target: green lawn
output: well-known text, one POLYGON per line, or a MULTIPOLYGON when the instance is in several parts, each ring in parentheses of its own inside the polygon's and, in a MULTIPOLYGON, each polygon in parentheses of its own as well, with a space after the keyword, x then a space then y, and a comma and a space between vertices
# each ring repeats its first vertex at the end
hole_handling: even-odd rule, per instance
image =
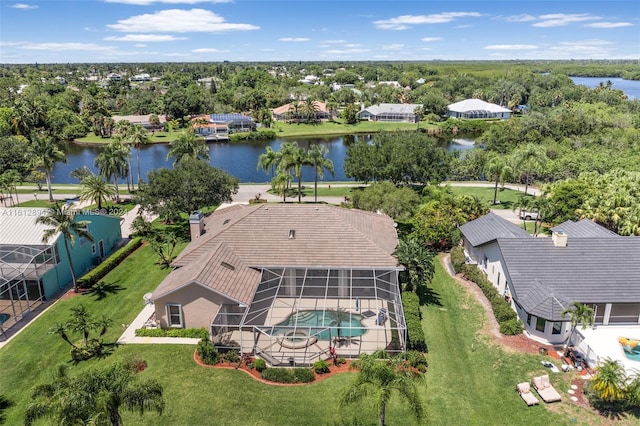
POLYGON ((490 207, 495 209, 512 210, 514 203, 516 203, 520 196, 524 195, 524 192, 508 189, 498 188, 497 199, 500 203, 493 206, 494 188, 492 187, 482 187, 460 186, 449 186, 452 192, 457 195, 472 195, 477 196, 482 200, 487 202, 490 207))
MULTIPOLYGON (((423 322, 429 348, 429 368, 421 393, 428 411, 424 424, 445 425, 475 424, 508 425, 516 424, 539 425, 569 425, 574 417, 582 424, 594 424, 597 418, 565 402, 528 408, 514 390, 515 384, 545 372, 539 356, 505 353, 478 332, 485 321, 484 313, 473 297, 448 276, 438 262, 428 304, 423 307, 423 322)), ((295 425, 376 424, 376 412, 371 401, 342 408, 337 402, 354 374, 341 374, 315 384, 292 387, 263 385, 240 371, 214 369, 197 366, 192 360, 193 346, 169 345, 125 345, 115 349, 111 356, 71 366, 71 373, 76 374, 93 365, 103 365, 133 354, 141 355, 150 364, 141 376, 155 378, 163 384, 167 408, 161 418, 152 412, 140 418, 137 414, 125 413, 125 424, 146 425, 295 425)), ((20 424, 33 385, 49 381, 57 364, 69 361, 69 346, 58 337, 46 333, 52 323, 66 320, 70 307, 82 303, 97 315, 106 314, 117 322, 106 336, 106 341, 114 341, 122 331, 120 324, 129 323, 142 307, 142 294, 152 290, 168 272, 154 265, 155 256, 147 246, 137 251, 104 279, 111 291, 100 301, 96 295, 83 295, 60 301, 0 351, 0 393, 13 403, 5 412, 7 425, 20 424)), ((387 411, 388 424, 416 425, 408 408, 394 397, 387 411)), ((570 375, 555 375, 552 380, 560 392, 566 391, 570 375)))
MULTIPOLYGON (((167 143, 175 140, 177 136, 181 131, 168 132, 158 131, 152 133, 154 134, 149 133, 150 141, 153 143, 167 143)), ((109 138, 103 138, 99 136, 94 135, 93 133, 89 133, 88 135, 82 138, 77 139, 74 141, 78 143, 93 144, 105 144, 109 143, 113 139, 109 138)))
MULTIPOLYGON (((278 137, 305 136, 322 136, 335 135, 376 133, 382 131, 404 131, 411 130, 415 131, 417 128, 417 123, 400 123, 361 121, 355 124, 346 124, 339 120, 329 121, 316 124, 292 123, 276 122, 273 127, 278 137)), ((430 126, 425 123, 421 123, 421 127, 426 128, 430 126)))

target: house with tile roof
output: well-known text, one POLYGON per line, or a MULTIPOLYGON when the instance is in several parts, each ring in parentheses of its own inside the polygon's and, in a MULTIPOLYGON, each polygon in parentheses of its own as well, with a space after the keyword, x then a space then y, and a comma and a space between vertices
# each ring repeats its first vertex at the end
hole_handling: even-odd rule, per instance
POLYGON ((532 336, 552 344, 565 342, 571 331, 569 318, 560 313, 573 302, 586 304, 595 310, 594 323, 599 326, 616 325, 639 325, 640 319, 640 237, 622 237, 589 220, 568 221, 552 228, 552 237, 533 238, 516 225, 492 213, 460 226, 464 247, 470 259, 476 262, 501 294, 509 300, 523 322, 526 331, 532 336))
POLYGON ((449 105, 446 115, 453 118, 471 119, 488 118, 508 119, 511 115, 511 110, 496 104, 491 103, 478 99, 468 99, 449 105))
MULTIPOLYGON (((69 288, 72 282, 71 271, 63 238, 59 232, 46 241, 41 240, 48 226, 37 222, 37 218, 46 214, 47 208, 11 208, 1 207, 0 212, 0 339, 2 333, 46 300, 51 299, 63 290, 69 288)), ((113 251, 121 241, 120 217, 103 215, 92 211, 87 211, 74 215, 74 221, 88 221, 88 230, 94 239, 93 243, 85 238, 76 238, 75 244, 69 250, 77 277, 92 268, 113 251)))
POLYGON ((416 123, 421 119, 421 115, 416 113, 417 109, 422 109, 423 105, 419 104, 400 104, 382 103, 364 108, 358 114, 358 118, 362 120, 389 122, 405 122, 416 123))
POLYGON ((318 101, 312 101, 313 111, 309 108, 306 101, 295 101, 272 109, 272 115, 275 120, 284 121, 298 121, 302 120, 311 121, 318 121, 331 119, 333 112, 328 110, 326 103, 318 101))
POLYGON ((231 206, 217 211, 205 218, 198 211, 190 216, 192 241, 173 263, 174 269, 152 293, 156 319, 162 328, 205 327, 210 330, 213 342, 218 346, 260 356, 272 365, 309 365, 328 356, 330 348, 335 347, 340 356, 357 357, 360 353, 378 350, 403 351, 406 347, 406 330, 398 280, 399 267, 393 253, 398 242, 394 221, 385 215, 327 205, 310 204, 294 205, 255 204, 231 206))

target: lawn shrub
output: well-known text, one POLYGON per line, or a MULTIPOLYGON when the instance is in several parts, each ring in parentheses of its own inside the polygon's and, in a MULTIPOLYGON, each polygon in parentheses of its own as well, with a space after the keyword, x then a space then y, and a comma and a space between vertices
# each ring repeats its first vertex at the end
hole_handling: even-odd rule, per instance
POLYGON ((87 341, 86 347, 82 342, 72 347, 71 352, 72 361, 77 362, 87 360, 102 354, 103 346, 102 341, 98 339, 91 339, 87 341))
POLYGON ((201 339, 197 347, 197 352, 200 359, 204 364, 210 365, 214 365, 218 363, 220 356, 218 352, 213 345, 212 342, 207 339, 201 339))
POLYGON ((414 350, 410 350, 402 355, 408 362, 411 367, 415 368, 422 373, 426 372, 428 365, 427 359, 425 354, 421 352, 414 350))
POLYGON ((268 368, 263 370, 261 374, 262 378, 269 381, 279 383, 309 383, 315 381, 315 375, 312 369, 308 368, 268 368))
POLYGON ((115 252, 105 259, 102 263, 79 279, 78 279, 77 283, 80 288, 90 288, 117 266, 134 251, 142 245, 142 238, 135 238, 126 245, 115 252))
POLYGON ((346 358, 342 357, 340 357, 339 359, 338 357, 337 364, 339 365, 343 365, 347 363, 347 362, 346 358))
POLYGON ((203 327, 199 328, 190 328, 162 329, 158 328, 154 329, 135 329, 135 335, 141 337, 170 337, 193 338, 208 339, 209 335, 207 329, 203 327))
POLYGON ((265 360, 264 360, 260 358, 256 358, 253 362, 253 366, 258 372, 262 372, 267 368, 265 360))
POLYGON ((308 368, 293 368, 294 383, 312 383, 315 379, 315 375, 312 369, 308 368))
POLYGON ((327 361, 323 360, 318 360, 320 361, 316 361, 313 365, 313 370, 318 374, 324 374, 329 372, 330 370, 329 364, 327 361))
POLYGON ((419 303, 419 296, 412 292, 403 292, 402 295, 403 308, 407 327, 408 339, 407 350, 415 350, 423 352, 427 351, 426 341, 423 328, 422 329, 421 315, 419 303))
POLYGON ((237 350, 233 349, 226 352, 221 355, 222 360, 232 364, 235 363, 239 363, 241 359, 239 352, 237 350))
POLYGON ((490 302, 495 317, 500 326, 500 333, 510 335, 520 334, 522 331, 522 326, 519 322, 516 312, 512 309, 510 305, 487 278, 485 274, 475 265, 463 265, 463 272, 467 279, 476 283, 490 302))
POLYGON ((466 261, 466 257, 464 253, 464 248, 459 246, 455 246, 457 247, 452 248, 450 255, 451 263, 455 273, 460 273, 463 269, 466 261))

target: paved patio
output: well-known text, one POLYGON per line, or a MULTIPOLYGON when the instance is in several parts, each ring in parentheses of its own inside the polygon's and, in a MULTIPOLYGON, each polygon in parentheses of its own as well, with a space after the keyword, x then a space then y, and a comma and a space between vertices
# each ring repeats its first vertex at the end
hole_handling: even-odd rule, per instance
POLYGON ((585 339, 578 346, 581 352, 586 355, 591 366, 596 366, 601 362, 607 358, 620 361, 625 368, 628 374, 636 374, 640 368, 640 361, 635 361, 627 358, 624 353, 622 348, 618 341, 618 337, 625 337, 629 338, 640 339, 640 325, 631 325, 627 326, 599 326, 595 328, 587 328, 583 330, 580 326, 576 331, 576 335, 579 339, 581 334, 585 339))

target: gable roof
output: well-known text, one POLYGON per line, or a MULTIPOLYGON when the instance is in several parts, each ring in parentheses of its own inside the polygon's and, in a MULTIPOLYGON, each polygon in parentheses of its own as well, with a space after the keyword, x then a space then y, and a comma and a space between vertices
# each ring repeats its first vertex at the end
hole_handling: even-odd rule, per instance
POLYGON ((4 207, 0 207, 0 245, 33 245, 38 246, 54 244, 60 234, 53 235, 45 244, 42 240, 43 234, 50 227, 36 222, 37 218, 46 214, 48 209, 44 208, 34 208, 14 207, 10 208, 4 207))
POLYGON ((494 241, 499 238, 524 238, 529 239, 533 238, 529 233, 515 224, 491 212, 479 218, 462 225, 459 228, 463 235, 469 242, 474 247, 485 244, 489 242, 494 241))
POLYGON ((403 114, 414 114, 415 109, 424 105, 420 104, 403 104, 381 103, 382 104, 373 105, 366 108, 362 111, 366 111, 373 115, 386 114, 384 113, 403 114))
POLYGON ((493 113, 511 112, 511 110, 503 107, 499 105, 491 103, 478 99, 467 99, 447 106, 450 111, 462 113, 466 112, 475 111, 487 111, 493 113))
MULTIPOLYGON (((290 111, 293 103, 289 103, 273 109, 272 110, 273 115, 282 115, 290 111)), ((313 101, 314 106, 317 108, 317 113, 326 113, 328 112, 326 104, 322 102, 318 101, 313 101)), ((300 102, 300 106, 304 106, 304 102, 300 102)))
POLYGON ((397 262, 392 254, 398 242, 393 220, 387 216, 369 212, 326 205, 259 204, 255 205, 237 205, 217 211, 205 220, 205 234, 188 245, 172 265, 180 267, 172 272, 152 294, 155 299, 175 290, 189 281, 196 281, 222 294, 244 303, 250 303, 260 280, 260 269, 264 267, 323 268, 371 268, 398 269, 397 262))
POLYGON ((620 236, 614 232, 607 229, 588 219, 584 219, 577 222, 569 220, 552 228, 552 231, 559 232, 563 232, 573 238, 601 237, 602 238, 619 238, 620 236))

